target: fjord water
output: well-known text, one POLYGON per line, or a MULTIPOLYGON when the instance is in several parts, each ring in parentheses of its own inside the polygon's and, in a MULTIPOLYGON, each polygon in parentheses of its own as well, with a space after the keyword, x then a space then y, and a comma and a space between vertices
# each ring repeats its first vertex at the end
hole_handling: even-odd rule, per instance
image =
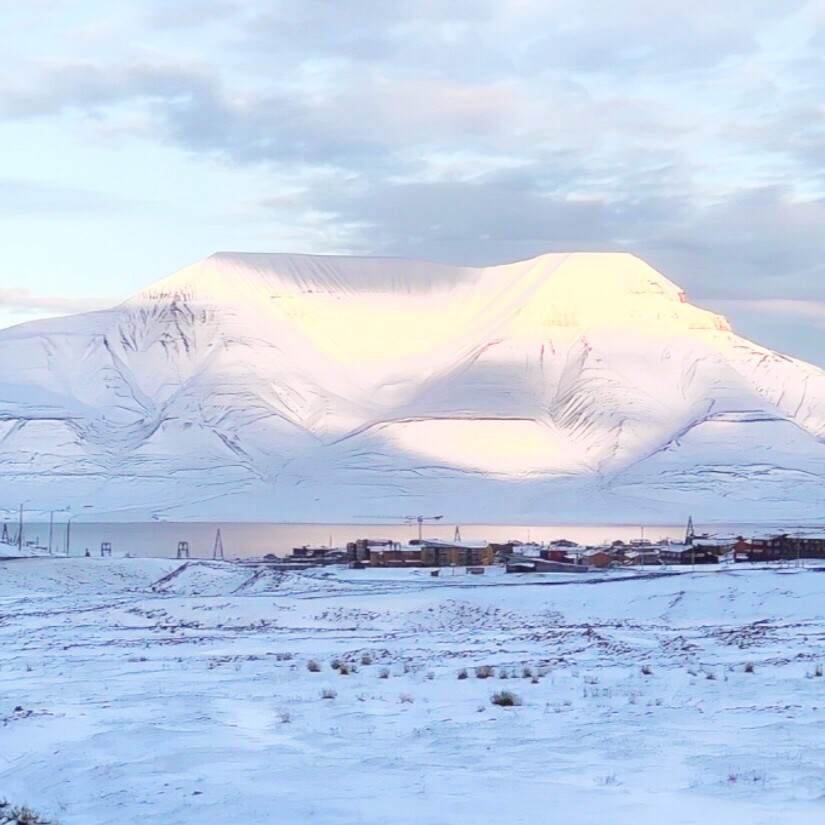
MULTIPOLYGON (((212 558, 217 529, 220 529, 225 558, 249 558, 271 553, 281 556, 289 554, 292 548, 304 545, 341 547, 358 538, 385 538, 405 542, 417 537, 417 524, 314 524, 290 523, 145 522, 114 523, 72 521, 69 531, 69 555, 82 557, 87 549, 94 556, 99 556, 101 542, 110 542, 114 556, 129 554, 137 556, 175 557, 179 540, 188 542, 191 558, 212 558)), ((643 537, 655 542, 666 538, 676 542, 684 538, 685 525, 586 525, 580 524, 512 525, 471 524, 460 526, 461 539, 500 542, 512 540, 546 542, 564 538, 582 544, 599 544, 620 539, 626 542, 643 537)), ((24 541, 48 547, 50 524, 41 522, 24 524, 24 541)), ((456 525, 448 523, 425 523, 422 535, 433 538, 453 539, 456 525)), ((55 522, 52 535, 52 549, 55 555, 66 555, 67 522, 55 522)), ((697 531, 748 533, 752 525, 697 525, 697 531)), ((16 533, 16 523, 9 521, 10 532, 16 533)))

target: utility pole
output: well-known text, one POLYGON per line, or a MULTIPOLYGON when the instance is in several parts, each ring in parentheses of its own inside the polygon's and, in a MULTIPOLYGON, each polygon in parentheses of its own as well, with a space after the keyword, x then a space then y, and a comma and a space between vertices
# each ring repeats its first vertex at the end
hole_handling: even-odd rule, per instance
POLYGON ((213 560, 224 560, 224 552, 221 535, 220 529, 218 527, 217 531, 213 551, 213 560))
POLYGON ((18 553, 22 555, 23 528, 23 505, 21 502, 19 510, 19 525, 17 541, 18 549, 18 553))
POLYGON ((53 509, 50 513, 49 538, 48 549, 49 554, 52 555, 53 533, 54 513, 53 509))
POLYGON ((70 514, 67 522, 66 529, 66 556, 70 556, 70 534, 71 518, 70 514))

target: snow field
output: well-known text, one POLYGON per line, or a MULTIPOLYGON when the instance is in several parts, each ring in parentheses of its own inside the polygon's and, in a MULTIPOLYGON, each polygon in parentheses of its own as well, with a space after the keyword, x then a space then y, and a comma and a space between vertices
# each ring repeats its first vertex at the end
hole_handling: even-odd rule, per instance
POLYGON ((739 569, 641 579, 572 580, 559 576, 430 577, 415 571, 309 571, 287 574, 235 565, 153 559, 31 560, 0 564, 0 794, 70 825, 118 822, 221 823, 225 822, 414 823, 531 823, 557 820, 578 823, 821 822, 825 785, 825 655, 825 576, 813 570, 786 572, 739 569), (496 707, 490 699, 502 689, 518 695, 520 706, 496 707), (490 678, 477 678, 476 668, 492 667, 490 678))

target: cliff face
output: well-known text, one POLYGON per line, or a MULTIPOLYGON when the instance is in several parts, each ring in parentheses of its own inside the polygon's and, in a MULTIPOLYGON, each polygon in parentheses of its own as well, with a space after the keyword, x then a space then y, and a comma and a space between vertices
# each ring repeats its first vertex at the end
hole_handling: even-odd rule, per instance
POLYGON ((220 253, 156 283, 113 310, 17 326, 0 332, 0 508, 26 498, 45 510, 61 507, 123 516, 346 520, 359 513, 391 514, 433 505, 461 520, 493 521, 680 518, 689 510, 737 520, 812 516, 822 507, 825 469, 825 372, 735 336, 724 318, 690 305, 678 287, 631 254, 552 254, 503 266, 470 269, 390 259, 220 253))

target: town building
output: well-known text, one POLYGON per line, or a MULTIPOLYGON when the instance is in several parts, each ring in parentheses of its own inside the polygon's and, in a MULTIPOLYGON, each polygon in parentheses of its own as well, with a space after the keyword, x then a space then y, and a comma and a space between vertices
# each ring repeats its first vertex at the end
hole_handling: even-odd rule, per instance
POLYGON ((727 548, 722 550, 718 545, 703 546, 695 542, 692 544, 670 544, 664 545, 660 548, 659 555, 662 564, 673 565, 718 564, 721 555, 727 552, 727 548))
POLYGON ((493 564, 495 560, 495 549, 489 542, 455 541, 447 541, 436 539, 415 539, 405 545, 389 540, 360 539, 347 545, 347 553, 351 562, 364 564, 373 567, 410 567, 414 566, 427 567, 481 567, 493 564))
POLYGON ((755 536, 747 540, 740 536, 733 547, 735 561, 761 562, 788 561, 799 559, 825 559, 825 533, 811 530, 805 531, 801 530, 793 534, 780 532, 755 536))
POLYGON ((622 558, 622 564, 626 566, 657 566, 662 564, 659 547, 649 546, 651 547, 641 547, 637 549, 626 549, 622 558))
POLYGON ((539 556, 542 560, 564 563, 574 563, 574 559, 570 554, 570 545, 560 546, 554 543, 540 550, 539 556))
POLYGON ((420 546, 404 545, 394 542, 371 546, 366 564, 371 567, 422 567, 422 552, 420 546))
POLYGON ((469 541, 451 542, 434 539, 422 539, 420 542, 422 565, 438 567, 445 566, 485 566, 493 564, 495 557, 495 552, 493 546, 487 542, 475 542, 469 541))
POLYGON ((601 568, 605 568, 618 561, 616 556, 609 548, 599 547, 594 548, 588 548, 582 551, 578 555, 578 563, 590 567, 601 568))

